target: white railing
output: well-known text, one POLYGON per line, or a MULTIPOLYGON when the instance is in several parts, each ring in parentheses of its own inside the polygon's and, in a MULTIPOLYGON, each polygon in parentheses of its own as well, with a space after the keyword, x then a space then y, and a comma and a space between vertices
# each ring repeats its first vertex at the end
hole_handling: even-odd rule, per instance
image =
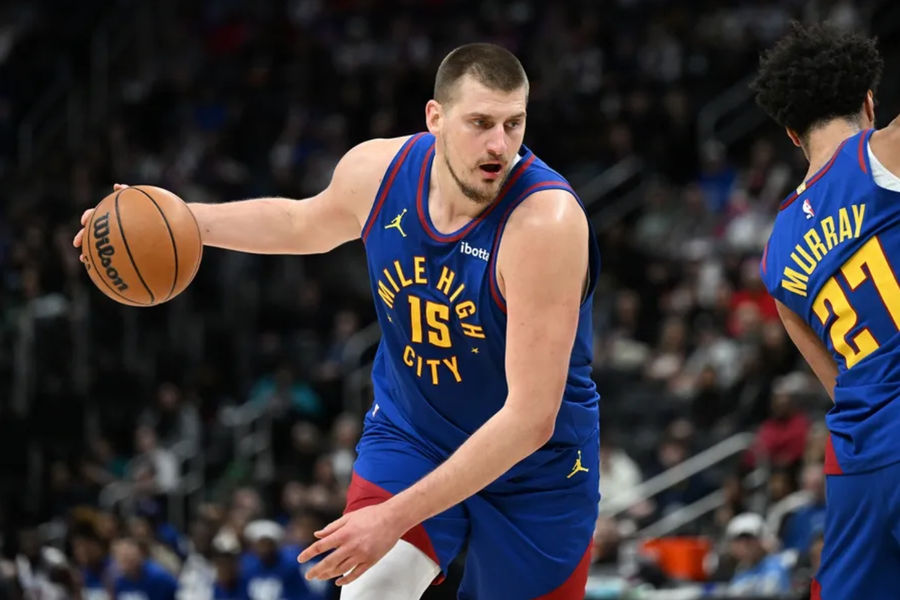
MULTIPOLYGON (((678 508, 657 521, 640 530, 635 534, 635 538, 658 538, 674 533, 684 526, 695 521, 700 518, 724 505, 727 499, 723 490, 719 489, 688 505, 678 508)), ((745 477, 743 483, 745 489, 753 490, 759 487, 767 479, 768 469, 758 468, 745 477)))
POLYGON ((662 473, 643 482, 628 494, 627 500, 617 500, 614 505, 605 509, 601 501, 600 508, 601 514, 609 517, 613 517, 626 511, 661 492, 681 483, 692 476, 733 456, 748 449, 753 441, 754 435, 747 432, 736 434, 720 442, 662 473))

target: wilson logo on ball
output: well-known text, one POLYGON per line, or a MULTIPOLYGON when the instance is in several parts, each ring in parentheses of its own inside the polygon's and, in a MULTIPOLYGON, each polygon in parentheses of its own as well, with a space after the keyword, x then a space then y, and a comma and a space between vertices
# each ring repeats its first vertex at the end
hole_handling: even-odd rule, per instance
POLYGON ((115 254, 115 249, 109 241, 110 226, 109 225, 109 213, 106 213, 99 217, 95 218, 93 225, 93 233, 95 240, 95 246, 100 259, 101 264, 105 269, 106 276, 112 281, 110 282, 121 291, 127 290, 128 286, 120 277, 116 268, 111 265, 112 261, 111 257, 115 254))

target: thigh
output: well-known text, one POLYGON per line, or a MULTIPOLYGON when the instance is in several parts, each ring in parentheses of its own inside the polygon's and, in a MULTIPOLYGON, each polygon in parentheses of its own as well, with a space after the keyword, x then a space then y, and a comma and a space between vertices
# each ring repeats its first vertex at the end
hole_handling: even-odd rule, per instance
POLYGON ((488 600, 498 598, 506 600, 583 600, 589 562, 591 539, 597 515, 598 491, 597 440, 592 440, 581 449, 580 469, 575 468, 579 449, 567 449, 526 482, 509 485, 506 491, 481 492, 464 503, 469 512, 471 527, 465 570, 459 596, 460 600, 488 600))
POLYGON ((895 598, 900 587, 900 551, 895 534, 898 505, 898 487, 900 483, 900 463, 867 473, 832 476, 827 477, 827 510, 821 564, 813 589, 823 599, 865 598, 875 600, 882 598, 895 598))
MULTIPOLYGON (((367 416, 362 437, 357 448, 358 454, 347 496, 346 512, 382 502, 409 487, 434 469, 440 462, 416 440, 392 425, 384 416, 380 414, 374 418, 367 416)), ((450 563, 460 551, 468 532, 469 523, 466 511, 462 505, 457 505, 415 527, 401 538, 420 550, 441 568, 443 578, 450 563)))

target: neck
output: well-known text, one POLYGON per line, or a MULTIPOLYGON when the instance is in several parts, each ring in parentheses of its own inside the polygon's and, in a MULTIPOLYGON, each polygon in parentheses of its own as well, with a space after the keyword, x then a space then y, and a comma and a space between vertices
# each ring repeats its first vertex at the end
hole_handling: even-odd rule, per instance
POLYGON ((805 179, 809 178, 829 161, 839 145, 846 139, 861 130, 859 125, 843 119, 835 119, 822 126, 816 128, 808 134, 808 142, 804 151, 810 163, 809 169, 805 179))

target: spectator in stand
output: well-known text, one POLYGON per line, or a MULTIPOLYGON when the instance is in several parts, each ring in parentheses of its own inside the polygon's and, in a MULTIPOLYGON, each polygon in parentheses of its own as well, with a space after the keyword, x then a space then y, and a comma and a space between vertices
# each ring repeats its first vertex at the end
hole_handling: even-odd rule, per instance
POLYGON ((157 437, 159 446, 172 452, 181 459, 185 459, 195 456, 200 447, 201 439, 199 415, 195 406, 183 400, 183 393, 174 383, 165 382, 157 389, 155 405, 145 410, 139 419, 140 423, 153 429, 157 437))
POLYGON ((148 558, 174 576, 180 572, 182 564, 180 559, 174 551, 158 539, 151 521, 144 516, 134 515, 127 520, 128 536, 135 541, 142 549, 148 558))
POLYGON ((742 336, 745 332, 747 310, 756 315, 764 322, 777 322, 778 318, 774 300, 767 292, 762 282, 759 272, 759 257, 753 256, 741 262, 740 273, 740 286, 732 293, 730 305, 731 313, 728 326, 731 334, 737 337, 742 336))
POLYGON ((213 523, 204 518, 196 518, 190 525, 190 548, 189 552, 178 577, 178 600, 205 600, 213 597, 213 589, 216 578, 216 569, 212 555, 212 548, 213 536, 215 532, 213 523))
POLYGON ((805 493, 806 501, 785 516, 781 532, 782 545, 787 549, 793 549, 801 553, 808 552, 812 543, 816 537, 824 531, 825 521, 825 480, 823 464, 810 464, 803 468, 802 477, 802 489, 805 493))
POLYGON ((735 574, 727 588, 729 596, 738 596, 767 597, 787 594, 790 590, 790 565, 786 557, 768 552, 766 547, 768 543, 766 530, 762 517, 754 513, 744 513, 733 517, 726 530, 726 538, 729 553, 736 562, 735 574))
POLYGON ((600 505, 606 512, 613 512, 620 508, 630 506, 636 499, 633 493, 642 480, 642 475, 638 464, 617 444, 616 435, 609 431, 602 435, 599 449, 600 487, 601 496, 600 505))
POLYGON ((796 407, 795 394, 799 391, 796 387, 796 378, 783 378, 775 382, 771 403, 770 417, 761 424, 754 444, 746 459, 750 467, 764 462, 775 466, 790 466, 800 462, 804 456, 809 428, 809 419, 796 407))
POLYGON ((112 586, 111 573, 112 560, 109 555, 107 544, 90 524, 84 523, 75 527, 71 534, 72 553, 76 564, 80 569, 81 573, 83 600, 106 600, 110 599, 109 592, 112 586))
POLYGON ((257 520, 248 524, 244 531, 244 537, 251 550, 241 559, 241 569, 246 585, 247 593, 250 600, 309 600, 311 596, 309 589, 301 573, 300 566, 296 560, 297 555, 296 548, 289 547, 285 548, 280 547, 284 537, 284 529, 273 521, 257 520))
POLYGON ((346 413, 338 416, 332 428, 331 439, 331 450, 329 454, 335 477, 342 489, 349 485, 352 474, 353 464, 356 458, 356 453, 355 449, 361 434, 361 421, 356 416, 346 413))
POLYGON ((178 485, 180 477, 178 460, 171 451, 159 446, 155 431, 150 426, 140 425, 135 432, 135 445, 138 453, 129 466, 129 470, 134 481, 137 493, 153 496, 167 493, 174 490, 178 485))
POLYGON ((211 545, 214 578, 211 596, 202 596, 216 600, 248 600, 246 584, 240 573, 240 555, 241 549, 238 537, 228 530, 223 530, 216 535, 211 545))
POLYGON ((131 538, 122 538, 113 543, 113 553, 116 571, 113 582, 113 600, 128 600, 138 598, 149 600, 176 600, 177 583, 175 578, 163 568, 148 558, 146 553, 139 543, 131 538))

